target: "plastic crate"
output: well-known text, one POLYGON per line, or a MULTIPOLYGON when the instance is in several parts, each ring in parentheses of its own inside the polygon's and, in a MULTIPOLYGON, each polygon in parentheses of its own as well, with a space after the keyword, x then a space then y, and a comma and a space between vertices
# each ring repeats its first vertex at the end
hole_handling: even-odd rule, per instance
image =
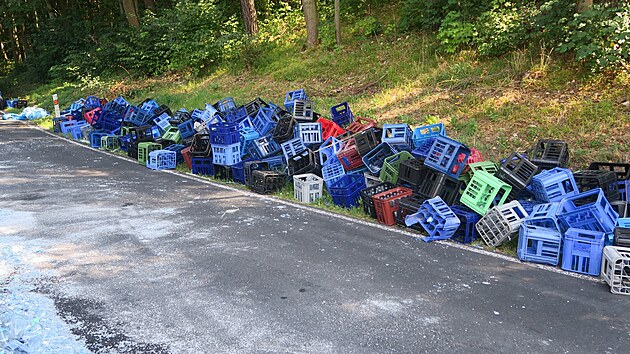
POLYGON ((573 172, 573 176, 580 192, 584 192, 590 190, 598 188, 602 189, 608 201, 620 200, 617 177, 616 173, 612 171, 598 170, 581 170, 573 172))
POLYGON ((224 123, 220 123, 209 126, 209 131, 210 141, 211 145, 225 145, 240 144, 241 140, 241 136, 239 132, 238 123, 224 123))
POLYGON ((313 102, 309 100, 294 100, 293 105, 293 116, 296 121, 301 122, 311 122, 316 120, 313 109, 313 102))
POLYGON ((220 112, 224 113, 237 108, 236 104, 233 98, 232 97, 228 97, 218 101, 215 108, 220 112))
POLYGON ((342 127, 351 124, 354 120, 354 116, 347 102, 342 103, 331 107, 330 111, 331 113, 331 118, 333 122, 342 127))
POLYGON ((124 122, 128 122, 136 126, 141 126, 146 124, 150 122, 153 117, 151 111, 146 110, 134 106, 130 106, 126 113, 126 114, 123 120, 124 122))
POLYGON ((307 149, 289 159, 287 162, 288 170, 288 175, 291 176, 301 174, 305 174, 310 173, 322 176, 321 175, 321 165, 319 165, 318 160, 312 150, 307 149))
POLYGON ((396 225, 396 215, 399 210, 399 202, 401 199, 412 195, 413 193, 411 189, 403 187, 395 187, 395 188, 373 195, 372 198, 376 212, 378 221, 383 224, 388 225, 396 225))
POLYGON ((319 154, 320 164, 324 165, 330 158, 335 157, 338 152, 340 151, 343 146, 343 142, 340 141, 333 137, 330 137, 323 142, 318 148, 319 154))
POLYGON ((478 233, 486 244, 491 247, 495 247, 507 241, 510 241, 517 233, 524 220, 528 215, 517 200, 512 202, 497 206, 491 209, 477 222, 476 227, 478 233))
POLYGON ((412 133, 412 139, 414 147, 417 148, 422 146, 424 141, 428 139, 433 139, 439 136, 447 136, 445 127, 444 127, 443 123, 436 123, 415 128, 412 133))
POLYGON ((564 235, 562 255, 562 263, 561 268, 568 271, 595 276, 599 275, 601 268, 602 257, 604 245, 605 234, 601 232, 571 228, 566 231, 564 235))
POLYGON ((552 229, 531 225, 523 225, 520 227, 517 253, 519 260, 524 261, 546 264, 557 266, 559 262, 562 243, 562 235, 556 229, 552 229))
POLYGON ((423 241, 427 242, 450 239, 454 234, 460 225, 460 220, 444 201, 440 197, 436 197, 427 200, 422 204, 417 213, 412 214, 405 216, 405 224, 408 226, 419 223, 428 234, 429 236, 422 237, 423 241))
POLYGON ((573 228, 602 232, 610 235, 614 230, 618 216, 616 212, 605 197, 602 190, 598 188, 572 196, 563 198, 560 202, 556 215, 558 219, 562 231, 573 228))
POLYGON ((270 171, 256 170, 252 172, 250 180, 248 182, 248 187, 253 191, 260 194, 270 194, 274 193, 279 190, 284 186, 285 182, 285 175, 282 174, 275 171, 270 171))
POLYGON ((266 102, 260 98, 256 98, 243 106, 245 108, 247 116, 253 117, 256 115, 261 107, 266 107, 268 106, 266 102))
POLYGON ((506 200, 510 192, 512 187, 485 171, 476 171, 473 175, 470 181, 461 196, 460 202, 479 214, 484 216, 491 207, 503 204, 506 200))
POLYGON ((628 202, 629 200, 630 202, 630 180, 621 180, 617 182, 619 183, 618 184, 619 200, 628 202))
POLYGON ((324 180, 327 186, 329 186, 333 183, 342 178, 346 173, 341 163, 337 157, 333 156, 326 161, 322 166, 321 173, 324 180))
MULTIPOLYGON (((421 232, 425 229, 419 224, 415 224, 408 226, 405 224, 405 220, 406 216, 416 213, 420 208, 422 204, 426 201, 426 198, 413 193, 412 195, 401 199, 398 204, 399 209, 396 215, 396 224, 413 229, 421 232)), ((374 214, 374 218, 376 218, 376 214, 374 214)))
POLYGON ((153 140, 152 130, 150 125, 142 125, 144 126, 132 127, 128 128, 130 138, 132 141, 141 142, 149 142, 153 140))
POLYGON ((162 134, 161 130, 157 126, 153 126, 151 129, 152 136, 153 140, 157 140, 161 138, 162 134))
POLYGON ((170 115, 164 113, 160 115, 153 119, 154 124, 158 127, 163 131, 165 131, 171 128, 170 119, 170 115))
POLYGON ((239 132, 240 136, 241 144, 241 152, 243 156, 244 156, 249 153, 250 146, 253 141, 260 138, 260 134, 255 130, 253 128, 243 127, 245 128, 241 128, 239 132))
POLYGON ((627 202, 623 201, 614 201, 610 203, 613 209, 617 213, 619 218, 626 218, 630 217, 630 206, 627 202))
POLYGON ((610 287, 612 293, 626 295, 630 295, 630 248, 606 246, 603 250, 602 264, 601 271, 603 278, 610 287))
POLYGON ((273 108, 265 107, 261 107, 259 111, 254 118, 250 118, 254 129, 262 136, 272 133, 277 123, 273 118, 274 110, 273 108))
POLYGON ((575 195, 579 193, 579 191, 571 171, 567 169, 557 167, 550 170, 546 170, 532 177, 531 184, 534 195, 538 200, 545 202, 556 202, 567 196, 575 195))
POLYGON ((370 172, 375 173, 380 173, 380 171, 386 158, 393 155, 397 153, 397 151, 384 141, 375 148, 364 155, 363 155, 362 159, 364 163, 367 167, 370 172))
POLYGON ((214 174, 214 166, 212 157, 204 157, 192 156, 191 161, 191 172, 196 175, 213 176, 214 174))
POLYGON ((281 147, 273 140, 271 136, 264 136, 254 140, 246 147, 248 152, 251 156, 255 158, 260 159, 271 156, 281 151, 281 147))
POLYGON ((299 138, 295 138, 280 144, 284 156, 287 161, 294 156, 295 156, 306 150, 307 148, 299 138))
MULTIPOLYGON (((625 247, 630 247, 630 225, 626 225, 622 226, 620 225, 615 228, 614 233, 614 243, 612 243, 616 246, 625 247)), ((630 219, 626 219, 626 220, 630 220, 630 219)), ((621 220, 623 219, 618 219, 621 220)))
POLYGON ((272 138, 277 142, 281 144, 290 140, 294 138, 295 130, 297 123, 291 116, 286 116, 288 117, 281 118, 277 123, 274 129, 272 134, 272 138))
POLYGON ((588 167, 588 170, 597 170, 610 171, 615 172, 618 180, 626 180, 630 179, 630 163, 621 163, 599 162, 591 162, 588 167))
POLYGON ((534 206, 532 210, 524 221, 524 225, 529 225, 549 229, 560 230, 560 228, 557 217, 558 209, 561 205, 557 203, 553 203, 539 204, 534 206))
POLYGON ((232 173, 232 166, 226 166, 222 165, 214 164, 213 169, 214 173, 213 178, 227 181, 231 181, 233 180, 232 173))
POLYGON ((422 140, 420 144, 411 151, 412 155, 417 158, 421 158, 424 161, 429 154, 433 145, 435 141, 435 138, 427 138, 429 139, 422 140))
POLYGON ((398 184, 411 188, 412 190, 417 191, 420 185, 425 178, 425 171, 430 169, 424 165, 424 159, 413 158, 402 162, 399 167, 398 184))
POLYGON ((140 142, 142 143, 138 143, 138 150, 137 155, 138 153, 137 159, 139 164, 147 166, 146 165, 146 163, 149 158, 149 156, 150 152, 162 149, 162 145, 157 143, 147 142, 140 142))
POLYGON ((122 118, 113 115, 109 113, 103 113, 99 119, 95 127, 109 132, 114 134, 120 131, 122 122, 122 118))
POLYGON ((84 125, 79 128, 81 137, 80 139, 85 141, 88 142, 90 141, 90 137, 91 133, 96 129, 90 125, 84 125))
POLYGON ((384 124, 382 130, 381 142, 387 143, 391 146, 397 146, 399 150, 413 150, 412 132, 408 124, 384 124))
POLYGON ((193 137, 190 149, 191 156, 198 157, 209 157, 212 155, 212 151, 210 142, 210 138, 209 134, 196 133, 193 137))
POLYGON ((157 150, 149 153, 149 158, 146 163, 146 167, 155 170, 175 169, 177 164, 176 161, 176 154, 174 151, 166 150, 157 150))
POLYGON ((172 127, 162 134, 161 139, 163 140, 172 142, 178 144, 182 142, 182 138, 180 133, 178 129, 176 127, 172 127))
POLYGON ((320 118, 316 121, 321 124, 322 134, 322 139, 325 141, 332 137, 336 137, 344 133, 345 131, 344 129, 340 127, 335 123, 329 120, 322 118, 320 118))
POLYGON ((379 184, 383 182, 377 177, 379 176, 375 176, 367 170, 367 167, 365 167, 365 171, 362 172, 364 176, 365 182, 366 180, 366 185, 367 187, 371 187, 379 184))
POLYGON ((108 134, 109 135, 102 136, 101 139, 101 149, 103 149, 109 151, 113 151, 119 148, 119 144, 118 137, 114 135, 108 134))
POLYGON ((102 109, 99 107, 96 108, 83 113, 83 117, 90 125, 94 125, 97 124, 102 114, 102 109))
POLYGON ((196 134, 196 130, 194 128, 194 122, 191 118, 177 125, 177 127, 179 131, 182 138, 183 139, 187 139, 195 135, 196 134))
POLYGON ((77 125, 73 126, 70 130, 71 136, 72 134, 72 139, 77 140, 83 139, 82 130, 83 127, 86 127, 90 125, 88 123, 84 121, 80 121, 77 125))
POLYGON ((530 159, 532 163, 539 167, 541 169, 551 169, 557 167, 561 167, 566 168, 569 163, 569 150, 567 142, 562 140, 558 140, 540 139, 532 150, 530 159))
POLYGON ((292 112, 293 112, 293 109, 295 100, 304 100, 308 99, 308 97, 304 89, 297 89, 299 90, 291 91, 287 92, 285 96, 284 105, 287 111, 292 112))
POLYGON ((450 177, 457 179, 463 171, 470 153, 470 149, 463 144, 446 137, 437 137, 424 162, 427 166, 446 174, 450 177))
POLYGON ((360 193, 365 187, 365 183, 363 176, 354 174, 352 175, 345 175, 334 182, 328 185, 328 191, 332 198, 334 204, 341 207, 348 208, 353 208, 359 206, 360 193))
POLYGON ((346 130, 351 132, 355 134, 377 127, 377 125, 376 121, 371 119, 359 117, 356 117, 354 122, 347 126, 346 130))
POLYGON ((379 194, 397 187, 393 184, 388 182, 382 182, 376 185, 367 187, 363 189, 360 193, 363 209, 365 214, 370 216, 375 219, 377 218, 376 210, 374 206, 374 202, 372 198, 374 195, 379 194))
POLYGON ((231 172, 233 181, 242 184, 246 185, 245 178, 245 162, 252 161, 251 159, 247 159, 249 160, 239 162, 231 166, 231 172))
POLYGON ((414 158, 409 152, 405 151, 400 152, 385 158, 382 167, 380 171, 379 178, 384 181, 388 181, 394 184, 398 182, 399 169, 401 163, 414 158))
POLYGON ((110 135, 106 132, 98 131, 94 131, 90 133, 90 146, 94 148, 100 148, 101 146, 101 138, 104 136, 110 135))
POLYGON ((439 196, 443 200, 450 205, 459 199, 462 182, 447 176, 446 174, 426 168, 421 173, 421 177, 420 182, 415 191, 419 194, 426 198, 431 198, 439 196))
POLYGON ((353 138, 345 141, 342 148, 338 151, 337 156, 341 162, 345 170, 348 171, 355 169, 364 165, 361 157, 358 151, 355 140, 353 138))
POLYGON ((68 134, 70 133, 72 128, 78 125, 78 121, 74 120, 69 120, 71 121, 66 121, 60 122, 60 130, 62 134, 68 134))
POLYGON ((515 198, 517 193, 528 185, 533 177, 538 171, 538 167, 530 161, 528 160, 526 156, 515 152, 508 157, 501 165, 498 172, 497 177, 512 186, 512 190, 511 195, 515 198))
POLYGON ((230 166, 235 164, 241 162, 241 158, 240 143, 234 143, 236 144, 223 145, 215 144, 211 145, 212 151, 213 163, 217 165, 226 166, 230 166))
POLYGON ((224 119, 226 122, 233 123, 237 123, 247 118, 248 118, 248 116, 247 111, 245 107, 241 106, 241 107, 236 108, 226 111, 224 115, 224 119))
POLYGON ((309 173, 307 174, 293 175, 294 191, 294 197, 299 201, 305 203, 311 203, 315 201, 323 196, 323 179, 315 174, 309 173))
POLYGON ((302 140, 305 145, 310 145, 319 144, 323 142, 323 138, 322 129, 321 123, 317 122, 313 123, 298 123, 298 137, 302 140))
POLYGON ((452 205, 450 208, 460 220, 460 225, 451 238, 451 240, 461 243, 466 244, 470 243, 478 238, 478 235, 475 226, 480 219, 480 215, 466 207, 461 205, 452 205))
POLYGON ((355 144, 357 148, 358 153, 363 156, 375 148, 381 143, 379 137, 374 129, 368 129, 358 133, 354 136, 355 144))
POLYGON ((189 145, 181 150, 181 153, 182 157, 188 168, 192 170, 192 156, 190 152, 191 147, 189 145))

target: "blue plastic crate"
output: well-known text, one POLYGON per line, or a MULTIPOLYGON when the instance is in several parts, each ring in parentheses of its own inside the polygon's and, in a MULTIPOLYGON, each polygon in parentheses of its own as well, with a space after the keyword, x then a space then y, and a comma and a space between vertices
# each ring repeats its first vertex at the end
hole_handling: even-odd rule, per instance
POLYGON ((526 199, 517 199, 525 211, 529 214, 531 214, 535 207, 537 205, 541 204, 541 203, 526 199))
POLYGON ((629 201, 630 187, 630 180, 621 180, 619 181, 618 182, 618 189, 620 197, 620 200, 628 202, 629 201))
POLYGON ((550 229, 560 230, 560 229, 557 217, 558 209, 561 205, 558 203, 548 203, 542 204, 535 205, 531 212, 528 212, 529 216, 524 219, 524 224, 534 226, 550 229))
POLYGON ((101 144, 101 138, 104 136, 110 135, 106 132, 102 131, 94 131, 90 133, 90 146, 94 148, 100 148, 101 144))
POLYGON ((94 128, 101 129, 107 131, 111 133, 115 133, 119 131, 124 117, 119 116, 114 113, 104 112, 100 118, 94 128))
POLYGON ((226 145, 230 145, 238 143, 240 144, 241 140, 241 135, 240 135, 237 122, 228 123, 224 122, 225 123, 220 123, 209 126, 209 130, 210 140, 211 144, 226 145))
POLYGON ((179 144, 172 144, 164 148, 164 150, 172 151, 176 153, 176 163, 179 164, 184 162, 184 158, 181 152, 186 146, 187 145, 179 144))
POLYGON ((630 218, 618 218, 617 221, 617 225, 622 228, 630 228, 630 218))
POLYGON ((197 175, 214 176, 214 166, 212 157, 195 157, 193 156, 191 160, 192 169, 191 170, 192 173, 197 175))
POLYGON ((118 139, 118 145, 120 150, 126 152, 128 152, 132 144, 132 141, 129 135, 125 135, 123 136, 119 136, 118 139))
POLYGON ((354 121, 354 117, 352 112, 347 102, 342 103, 334 106, 330 109, 331 114, 331 118, 333 122, 342 127, 348 125, 354 121))
POLYGON ((308 98, 306 93, 304 89, 298 89, 300 90, 291 91, 287 92, 285 96, 284 106, 287 111, 289 112, 293 112, 293 107, 295 99, 296 100, 307 100, 308 98))
POLYGON ((60 130, 62 134, 66 134, 70 133, 72 128, 78 125, 78 121, 74 120, 69 120, 71 121, 65 121, 60 123, 60 130))
POLYGON ((168 150, 156 150, 150 152, 148 160, 146 162, 146 167, 155 170, 176 169, 176 152, 168 150))
POLYGON ((239 122, 247 118, 248 118, 247 109, 243 106, 241 106, 241 107, 229 110, 225 113, 225 120, 230 123, 235 122, 239 122))
POLYGON ((240 129, 239 134, 240 134, 241 148, 241 152, 242 156, 244 156, 249 153, 249 145, 255 140, 259 138, 260 138, 260 134, 252 128, 245 128, 247 127, 240 129))
POLYGON ((579 193, 579 190, 575 181, 573 174, 570 170, 563 168, 558 167, 544 171, 532 177, 531 185, 534 196, 539 200, 545 202, 556 202, 565 197, 575 195, 579 193))
POLYGON ((458 229, 460 225, 460 219, 439 196, 423 201, 417 213, 406 215, 405 220, 406 227, 419 223, 428 234, 428 237, 422 237, 423 241, 428 242, 436 240, 441 240, 450 239, 458 229))
POLYGON ((606 234, 601 232, 570 228, 565 232, 563 244, 562 257, 562 263, 561 268, 568 271, 589 275, 598 276, 600 272, 602 256, 606 234))
POLYGON ((354 175, 346 175, 341 177, 341 178, 327 186, 329 194, 330 194, 335 205, 346 208, 354 208, 359 206, 360 196, 361 191, 366 188, 365 181, 362 175, 352 174, 354 175))
POLYGON ((125 115, 127 109, 130 105, 124 98, 119 96, 113 100, 106 103, 102 108, 103 113, 112 113, 121 117, 125 115))
POLYGON ((231 166, 241 161, 240 141, 236 143, 227 145, 213 144, 212 145, 213 163, 218 165, 227 166, 231 166))
POLYGON ((429 138, 422 140, 422 142, 416 148, 411 151, 412 156, 416 157, 414 158, 419 158, 426 159, 435 141, 435 138, 429 138))
POLYGON ((194 129, 194 121, 191 119, 188 120, 183 122, 178 125, 177 128, 179 129, 182 139, 186 139, 191 137, 198 132, 194 129))
POLYGON ((277 124, 273 118, 274 110, 270 108, 266 107, 261 107, 255 117, 251 119, 252 124, 254 129, 262 136, 272 132, 276 125, 277 124))
POLYGON ((256 159, 260 159, 271 156, 281 151, 280 146, 273 140, 271 136, 264 136, 254 140, 246 147, 249 154, 256 159))
POLYGON ((391 146, 397 146, 399 151, 404 150, 412 151, 414 147, 412 139, 412 132, 408 124, 384 124, 383 127, 381 142, 387 143, 391 146))
POLYGON ((72 136, 72 139, 77 140, 78 140, 83 138, 83 133, 82 128, 89 125, 86 121, 82 121, 77 124, 73 126, 70 128, 70 132, 72 136))
POLYGON ((159 105, 155 100, 149 99, 150 100, 145 100, 140 106, 141 109, 152 113, 153 111, 159 107, 159 105))
POLYGON ((314 123, 299 123, 297 127, 298 133, 299 138, 302 140, 305 145, 319 144, 323 142, 322 131, 321 123, 316 122, 314 123))
POLYGON ((93 109, 97 107, 100 107, 100 100, 98 97, 94 96, 88 96, 85 101, 83 107, 89 110, 93 109))
POLYGON ((162 134, 162 132, 159 127, 155 126, 152 126, 151 129, 151 134, 153 139, 155 140, 161 138, 162 134))
POLYGON ((319 148, 319 152, 320 164, 322 165, 326 164, 328 160, 329 160, 334 156, 335 158, 337 154, 343 146, 343 142, 333 137, 330 137, 321 144, 319 148))
POLYGON ((613 232, 618 217, 617 213, 605 197, 601 187, 572 196, 563 198, 560 202, 556 215, 559 221, 562 231, 573 228, 602 232, 608 234, 613 232))
POLYGON ((306 149, 306 147, 303 143, 300 138, 295 138, 280 144, 284 156, 287 161, 292 157, 300 153, 306 149))
POLYGON ((286 162, 283 157, 284 156, 281 155, 277 156, 273 156, 262 159, 261 161, 267 164, 267 170, 281 173, 285 173, 286 167, 286 162))
POLYGON ((520 260, 523 261, 546 264, 557 266, 559 262, 562 242, 562 235, 556 229, 552 229, 531 225, 521 225, 519 232, 519 236, 517 253, 520 260))
POLYGON ((216 107, 220 112, 224 112, 224 113, 236 108, 237 107, 235 102, 233 98, 232 97, 229 97, 222 99, 216 103, 216 107))
POLYGON ((440 136, 447 136, 445 128, 443 123, 436 123, 415 128, 413 131, 412 136, 413 143, 415 148, 422 146, 426 140, 434 138, 440 136))
POLYGON ((151 111, 146 110, 131 105, 127 111, 123 121, 131 123, 136 126, 140 126, 144 125, 148 123, 152 117, 151 111))
POLYGON ((231 166, 232 175, 232 179, 236 182, 243 184, 246 184, 245 175, 245 162, 249 162, 254 160, 251 159, 245 159, 247 160, 242 160, 242 161, 231 166))
POLYGON ((171 126, 170 121, 171 117, 166 113, 163 113, 157 117, 153 119, 153 121, 157 127, 158 127, 163 131, 167 131, 171 126))
POLYGON ((383 142, 367 153, 362 157, 363 162, 370 172, 375 174, 380 173, 380 171, 386 158, 395 154, 399 151, 393 148, 387 143, 383 142))
POLYGON ((451 238, 453 240, 460 243, 467 244, 477 239, 478 235, 476 230, 475 225, 479 220, 481 216, 477 213, 473 211, 465 206, 461 205, 454 205, 450 207, 453 212, 457 215, 460 221, 460 225, 451 238))
POLYGON ((470 149, 463 144, 447 137, 437 137, 429 153, 424 162, 427 166, 446 174, 450 177, 457 179, 463 171, 468 159, 470 155, 470 149))
POLYGON ((346 172, 337 156, 332 155, 327 161, 323 164, 321 169, 322 177, 327 186, 329 186, 340 179, 347 174, 346 172))

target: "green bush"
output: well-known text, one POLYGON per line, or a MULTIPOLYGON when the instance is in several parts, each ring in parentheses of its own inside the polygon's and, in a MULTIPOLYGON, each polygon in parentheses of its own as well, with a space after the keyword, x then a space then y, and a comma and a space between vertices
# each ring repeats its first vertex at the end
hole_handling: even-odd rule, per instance
POLYGON ((452 11, 447 14, 442 23, 439 29, 437 37, 441 45, 441 50, 447 53, 453 53, 460 49, 470 46, 475 42, 478 35, 476 24, 464 20, 464 16, 460 12, 452 11))

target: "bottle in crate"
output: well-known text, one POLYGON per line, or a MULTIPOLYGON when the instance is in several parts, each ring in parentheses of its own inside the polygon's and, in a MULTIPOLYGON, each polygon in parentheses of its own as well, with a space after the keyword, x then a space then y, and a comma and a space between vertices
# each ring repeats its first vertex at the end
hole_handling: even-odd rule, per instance
POLYGON ((423 145, 424 141, 440 136, 447 136, 445 128, 443 123, 435 123, 437 124, 432 124, 415 128, 413 131, 412 136, 413 143, 415 148, 417 148, 423 145))
POLYGON ((460 202, 479 214, 484 216, 491 207, 501 205, 505 202, 512 187, 487 172, 481 170, 474 173, 470 181, 466 187, 460 199, 460 202))
POLYGON ((523 223, 528 214, 522 207, 518 201, 511 202, 497 206, 491 209, 477 222, 476 227, 478 233, 486 244, 491 247, 496 247, 507 241, 511 241, 513 237, 517 235, 519 228, 523 223))
POLYGON ((164 150, 157 150, 149 152, 149 158, 146 163, 146 167, 154 170, 175 169, 176 167, 176 154, 174 151, 164 150))
POLYGON ((306 173, 308 174, 293 175, 294 189, 294 197, 299 201, 305 203, 310 203, 314 202, 323 196, 323 179, 317 175, 310 173, 306 173))
POLYGON ((360 156, 363 156, 375 148, 381 143, 378 136, 375 131, 375 130, 370 128, 360 132, 356 134, 354 138, 356 147, 358 152, 360 156))
MULTIPOLYGON (((399 204, 399 208, 398 212, 395 216, 396 218, 396 222, 398 225, 408 227, 415 230, 420 231, 420 232, 424 230, 420 224, 415 224, 408 226, 405 224, 405 220, 406 216, 416 213, 420 208, 422 204, 426 201, 426 198, 415 193, 410 196, 400 199, 399 204)), ((375 210, 374 212, 374 218, 376 218, 375 210)))
POLYGON ((253 191, 260 194, 271 194, 276 192, 284 186, 285 182, 285 175, 281 173, 273 171, 256 170, 252 172, 251 177, 248 182, 249 188, 253 191))
POLYGON ((290 140, 294 138, 294 132, 297 122, 291 116, 287 116, 280 119, 274 129, 272 134, 272 138, 279 143, 283 143, 290 140))
POLYGON ((293 105, 293 116, 296 121, 301 122, 311 122, 316 120, 314 115, 313 106, 313 102, 309 100, 294 100, 293 105))
POLYGON ((348 124, 347 130, 354 134, 356 134, 376 127, 377 125, 376 121, 371 119, 359 117, 356 117, 356 120, 349 125, 348 124))
POLYGON ((342 103, 334 106, 330 109, 332 121, 336 123, 337 125, 342 126, 349 125, 354 121, 354 117, 352 112, 347 102, 342 103))
POLYGON ((601 272, 604 279, 611 289, 611 293, 615 294, 630 295, 630 248, 624 247, 605 246, 603 252, 601 272))
POLYGON ((328 185, 328 191, 332 198, 334 204, 341 207, 348 208, 353 208, 359 206, 360 193, 365 187, 365 181, 362 175, 353 174, 351 175, 345 175, 328 185))
POLYGON ((520 191, 526 188, 532 178, 538 171, 538 167, 530 161, 529 161, 525 155, 515 152, 502 162, 498 172, 497 177, 512 186, 512 189, 509 197, 514 200, 520 191))
POLYGON ((611 171, 616 173, 617 180, 626 180, 630 179, 630 163, 620 163, 598 162, 591 162, 588 167, 588 170, 596 170, 611 171))
POLYGON ((564 233, 562 263, 561 268, 568 271, 584 274, 598 276, 601 270, 602 253, 604 246, 605 234, 602 232, 570 228, 564 233))
POLYGON ((313 123, 298 123, 298 137, 302 140, 305 145, 314 145, 323 143, 322 129, 322 125, 318 121, 313 123))
POLYGON ((576 183, 570 170, 557 167, 552 169, 544 171, 532 177, 531 184, 534 195, 538 200, 545 202, 556 202, 567 196, 575 195, 579 193, 576 183))
POLYGON ((607 200, 604 195, 603 191, 599 188, 575 195, 563 198, 559 203, 556 215, 562 232, 570 228, 582 229, 586 230, 602 232, 606 234, 613 233, 618 215, 607 200))
POLYGON ((382 133, 381 142, 387 143, 391 146, 395 146, 398 151, 405 150, 411 151, 414 148, 412 138, 412 132, 408 124, 384 124, 382 129, 382 133))
POLYGON ((558 140, 540 139, 531 151, 531 162, 541 169, 552 169, 558 167, 566 168, 569 163, 569 150, 567 142, 562 140, 558 140))
POLYGON ((524 224, 520 227, 517 253, 519 260, 524 261, 546 264, 557 266, 559 262, 562 242, 562 236, 557 229, 551 229, 538 226, 524 224))
POLYGON ((453 240, 460 243, 466 244, 470 243, 478 238, 475 226, 480 219, 480 215, 466 207, 462 205, 452 205, 450 208, 460 220, 460 225, 451 238, 453 240))
POLYGON ((410 196, 413 194, 412 190, 404 187, 397 187, 372 196, 372 198, 376 212, 378 221, 383 224, 388 225, 396 225, 396 215, 399 210, 399 202, 402 198, 410 196))
POLYGON ((377 218, 376 210, 374 206, 374 202, 372 198, 375 195, 392 189, 396 187, 394 184, 387 182, 382 182, 378 181, 381 183, 375 185, 364 188, 360 193, 363 209, 365 214, 370 216, 375 219, 377 218))
POLYGON ((300 90, 291 91, 287 92, 285 97, 284 106, 288 112, 293 112, 293 109, 295 100, 304 100, 308 99, 308 97, 304 89, 298 89, 300 90))
POLYGON ((416 213, 405 216, 405 225, 410 226, 419 223, 429 236, 422 237, 423 241, 427 242, 450 239, 460 226, 460 220, 444 201, 440 197, 437 197, 426 200, 422 204, 416 213))
POLYGON ((400 166, 401 163, 408 160, 413 159, 413 157, 409 152, 405 151, 400 152, 395 154, 384 159, 382 167, 380 171, 379 177, 381 180, 390 182, 394 184, 398 183, 398 178, 400 166))
POLYGON ((584 192, 590 190, 598 188, 602 189, 608 201, 615 201, 620 199, 618 188, 617 176, 615 172, 602 170, 582 170, 573 172, 573 177, 580 192, 584 192))
POLYGON ((457 179, 463 171, 467 160, 470 155, 470 149, 463 144, 452 139, 440 136, 437 137, 430 150, 424 162, 429 167, 446 174, 450 177, 457 179))

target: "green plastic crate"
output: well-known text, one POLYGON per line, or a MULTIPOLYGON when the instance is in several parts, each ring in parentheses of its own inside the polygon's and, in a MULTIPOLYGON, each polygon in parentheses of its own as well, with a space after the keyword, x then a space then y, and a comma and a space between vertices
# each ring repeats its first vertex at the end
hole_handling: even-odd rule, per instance
POLYGON ((140 142, 142 143, 138 143, 138 163, 142 165, 146 165, 146 162, 149 158, 149 153, 156 150, 160 150, 162 149, 162 145, 157 143, 151 142, 140 142))
POLYGON ((490 208, 496 206, 504 204, 512 188, 511 186, 487 172, 483 170, 479 170, 474 173, 463 194, 460 200, 462 204, 467 206, 474 211, 481 215, 485 215, 490 208))
POLYGON ((388 157, 384 159, 384 163, 380 172, 379 179, 384 182, 389 182, 393 184, 397 183, 399 172, 399 168, 401 163, 408 160, 413 159, 413 157, 408 151, 402 151, 398 153, 388 157))

